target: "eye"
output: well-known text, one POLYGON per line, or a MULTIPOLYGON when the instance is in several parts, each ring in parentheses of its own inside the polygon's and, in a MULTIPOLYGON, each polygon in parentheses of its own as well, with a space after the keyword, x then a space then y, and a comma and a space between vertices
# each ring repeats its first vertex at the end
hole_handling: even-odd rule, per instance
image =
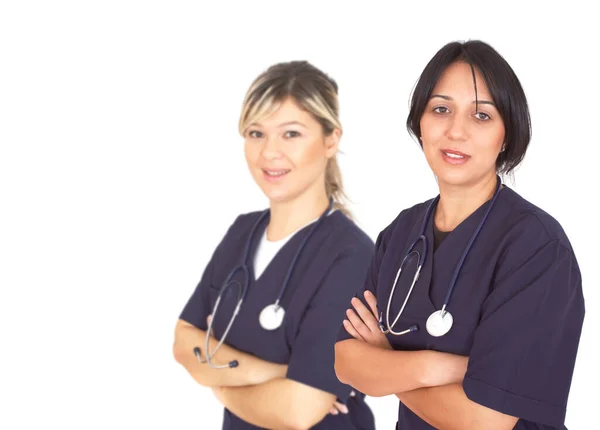
POLYGON ((299 137, 300 135, 300 133, 296 131, 290 130, 285 132, 284 135, 285 138, 292 138, 299 137))
POLYGON ((248 136, 251 138, 256 139, 261 138, 263 137, 263 133, 259 131, 255 130, 252 130, 248 131, 248 136))
POLYGON ((443 106, 440 106, 433 108, 433 110, 436 113, 441 114, 445 114, 449 113, 449 109, 447 107, 443 106))
POLYGON ((477 112, 476 114, 475 112, 475 117, 479 120, 483 121, 487 121, 491 119, 489 115, 485 113, 481 112, 477 112))

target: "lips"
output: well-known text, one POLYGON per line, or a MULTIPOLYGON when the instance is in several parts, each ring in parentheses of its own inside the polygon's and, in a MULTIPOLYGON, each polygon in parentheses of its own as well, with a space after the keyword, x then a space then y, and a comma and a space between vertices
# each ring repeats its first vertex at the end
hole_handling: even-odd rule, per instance
POLYGON ((462 152, 450 149, 441 150, 443 160, 448 163, 454 165, 458 165, 466 163, 470 158, 470 156, 462 152))
POLYGON ((277 170, 267 169, 263 169, 263 172, 267 175, 271 177, 278 177, 282 176, 286 174, 291 170, 287 169, 281 169, 277 170))
POLYGON ((272 182, 274 181, 278 181, 285 177, 290 171, 290 169, 264 169, 263 167, 262 172, 263 170, 263 175, 265 179, 272 182))

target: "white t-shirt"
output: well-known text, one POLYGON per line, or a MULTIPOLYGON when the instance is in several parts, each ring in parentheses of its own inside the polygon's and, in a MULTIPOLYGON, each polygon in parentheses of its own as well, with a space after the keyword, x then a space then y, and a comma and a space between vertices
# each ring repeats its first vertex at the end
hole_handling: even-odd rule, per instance
MULTIPOLYGON (((285 244, 299 231, 318 220, 318 218, 306 224, 282 239, 275 241, 269 241, 267 238, 266 228, 264 231, 257 248, 254 260, 254 278, 258 279, 274 257, 285 244)), ((335 211, 333 208, 327 215, 329 215, 335 211)))

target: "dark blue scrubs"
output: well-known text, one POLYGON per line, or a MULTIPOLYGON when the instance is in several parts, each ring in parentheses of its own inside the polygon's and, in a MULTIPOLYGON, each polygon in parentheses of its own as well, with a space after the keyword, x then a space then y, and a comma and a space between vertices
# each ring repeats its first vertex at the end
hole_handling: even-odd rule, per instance
MULTIPOLYGON (((490 202, 486 202, 449 234, 434 253, 433 215, 426 229, 428 248, 426 261, 402 316, 394 327, 394 331, 401 331, 416 323, 420 330, 402 336, 386 335, 395 350, 434 350, 469 356, 468 368, 462 387, 470 400, 498 411, 520 418, 514 429, 563 429, 567 402, 585 311, 580 271, 573 250, 565 233, 556 220, 505 186, 502 190, 465 262, 447 307, 454 319, 453 328, 444 336, 436 338, 427 333, 425 324, 429 315, 442 307, 455 269, 461 256, 490 202)), ((391 288, 399 266, 412 242, 418 237, 429 201, 403 211, 378 237, 375 254, 365 282, 365 288, 375 293, 380 311, 385 312, 391 288)), ((415 260, 404 271, 397 284, 390 313, 390 322, 394 320, 404 300, 416 269, 415 260)), ((400 402, 397 428, 404 430, 433 429, 400 402)), ((337 341, 350 338, 342 326, 337 341)))
MULTIPOLYGON (((253 265, 255 251, 268 222, 267 218, 255 234, 249 259, 250 285, 245 301, 226 339, 226 343, 234 348, 274 363, 288 364, 287 378, 336 395, 339 400, 348 406, 349 414, 327 415, 314 429, 343 430, 374 429, 374 418, 361 393, 349 398, 352 388, 338 381, 334 369, 334 343, 339 324, 343 320, 349 300, 361 289, 374 249, 373 241, 340 211, 335 211, 324 219, 310 238, 296 263, 293 274, 281 302, 286 312, 282 326, 274 331, 266 331, 259 326, 259 315, 262 309, 276 300, 291 262, 305 236, 309 233, 312 225, 305 227, 294 235, 279 251, 258 279, 254 280, 253 265)), ((239 216, 230 228, 214 253, 197 287, 181 314, 180 318, 203 330, 207 329, 206 319, 213 307, 221 286, 230 272, 243 258, 244 249, 252 228, 261 214, 257 212, 239 216)), ((213 324, 216 337, 221 337, 237 302, 237 293, 230 289, 230 294, 224 294, 213 324)), ((225 409, 223 430, 257 429, 225 409)))

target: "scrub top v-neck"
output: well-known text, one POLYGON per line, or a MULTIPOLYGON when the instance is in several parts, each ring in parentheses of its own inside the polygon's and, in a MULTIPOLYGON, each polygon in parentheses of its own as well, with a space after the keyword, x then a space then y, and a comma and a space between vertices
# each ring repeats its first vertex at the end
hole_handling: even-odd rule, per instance
MULTIPOLYGON (((435 251, 433 217, 429 221, 425 234, 429 244, 426 259, 405 309, 394 329, 399 332, 417 323, 419 330, 402 336, 386 335, 394 350, 436 350, 470 357, 462 387, 470 400, 509 415, 519 417, 515 430, 540 430, 563 429, 567 401, 585 310, 580 272, 571 244, 559 223, 547 213, 525 200, 505 185, 465 261, 447 307, 455 320, 451 330, 443 337, 432 337, 425 329, 428 316, 443 306, 452 277, 464 250, 490 203, 486 202, 444 238, 435 251)), ((378 237, 374 255, 363 290, 369 290, 375 294, 380 311, 385 312, 391 288, 399 266, 408 248, 418 235, 430 200, 403 211, 378 237)), ((412 261, 399 279, 392 301, 390 315, 396 315, 406 296, 416 269, 416 261, 412 261)), ((429 430, 433 428, 400 402, 398 414, 398 428, 405 430, 429 430)), ((351 338, 342 326, 339 331, 337 341, 351 338)))
MULTIPOLYGON (((258 316, 264 307, 275 302, 293 258, 301 243, 310 230, 310 224, 297 232, 277 252, 259 277, 255 277, 253 261, 259 241, 268 223, 268 217, 259 228, 250 250, 249 262, 250 282, 246 299, 226 339, 226 343, 234 348, 271 362, 288 364, 288 378, 333 394, 343 403, 348 404, 349 414, 328 415, 312 429, 350 430, 374 429, 374 418, 361 393, 354 397, 350 397, 351 388, 337 380, 334 368, 334 343, 337 330, 351 299, 361 288, 373 251, 373 241, 339 210, 327 216, 311 236, 297 261, 292 275, 281 301, 286 312, 282 326, 272 331, 261 329, 258 316)), ((198 285, 179 318, 203 330, 207 329, 206 318, 211 312, 222 284, 230 272, 242 259, 244 248, 253 226, 260 216, 259 211, 239 216, 231 226, 214 253, 198 285)), ((217 338, 221 337, 237 302, 237 294, 230 289, 222 298, 213 326, 217 338)), ((223 430, 257 429, 225 409, 223 430)))

